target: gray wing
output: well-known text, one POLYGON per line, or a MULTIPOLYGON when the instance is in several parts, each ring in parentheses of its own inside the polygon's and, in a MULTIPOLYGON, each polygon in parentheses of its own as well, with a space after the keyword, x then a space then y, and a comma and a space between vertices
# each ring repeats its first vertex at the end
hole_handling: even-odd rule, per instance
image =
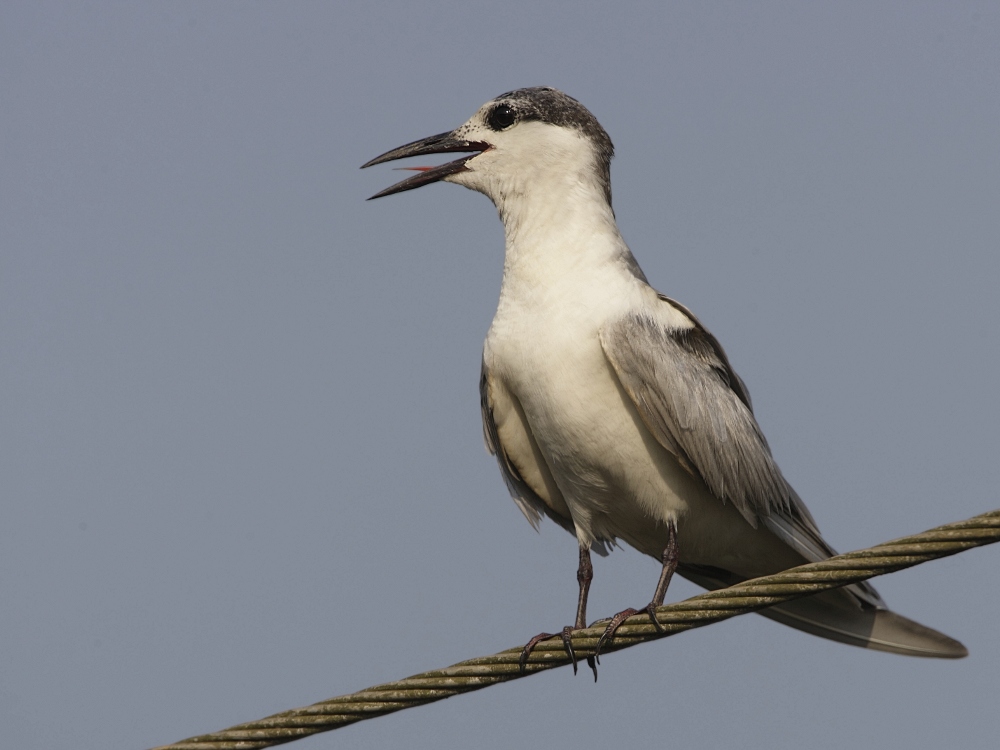
MULTIPOLYGON (((652 434, 687 470, 701 478, 716 497, 732 504, 754 528, 762 521, 767 528, 809 560, 819 560, 837 554, 822 537, 810 512, 783 476, 754 417, 748 392, 730 365, 722 347, 687 308, 661 294, 660 300, 686 316, 692 325, 682 328, 670 327, 648 314, 631 315, 601 330, 601 344, 618 377, 652 434)), ((871 587, 870 597, 878 598, 871 587)))
POLYGON ((754 417, 746 389, 731 368, 718 342, 685 311, 665 298, 691 320, 691 326, 670 327, 648 314, 632 314, 601 330, 602 346, 621 382, 639 410, 642 419, 661 444, 677 457, 686 469, 701 477, 715 496, 732 503, 752 526, 757 527, 760 519, 775 513, 788 513, 793 505, 793 496, 776 463, 754 417))

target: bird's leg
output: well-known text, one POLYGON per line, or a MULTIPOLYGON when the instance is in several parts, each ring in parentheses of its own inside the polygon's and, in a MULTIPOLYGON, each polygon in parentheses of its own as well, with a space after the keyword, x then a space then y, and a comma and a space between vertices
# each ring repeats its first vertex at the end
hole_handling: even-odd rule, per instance
MULTIPOLYGON (((578 603, 576 619, 574 626, 566 626, 559 634, 541 633, 532 638, 524 647, 519 659, 521 671, 525 670, 528 658, 535 647, 541 641, 558 636, 562 639, 565 648, 573 664, 574 674, 577 674, 577 661, 571 640, 572 632, 586 627, 586 611, 590 585, 593 577, 593 570, 589 548, 580 547, 579 564, 577 574, 579 589, 578 603)), ((594 672, 595 682, 597 677, 596 664, 593 656, 587 656, 587 662, 594 672)))
POLYGON ((658 631, 664 631, 656 616, 656 609, 662 605, 672 576, 678 565, 678 547, 676 537, 676 528, 672 520, 668 525, 668 535, 667 544, 661 556, 662 566, 660 577, 652 601, 642 610, 628 608, 615 615, 608 624, 598 643, 595 655, 598 659, 603 646, 613 638, 616 631, 628 618, 643 611, 647 613, 658 631))
POLYGON ((593 570, 589 548, 585 549, 580 549, 577 577, 579 588, 578 603, 577 612, 574 629, 582 629, 586 627, 586 611, 590 585, 593 577, 593 570))

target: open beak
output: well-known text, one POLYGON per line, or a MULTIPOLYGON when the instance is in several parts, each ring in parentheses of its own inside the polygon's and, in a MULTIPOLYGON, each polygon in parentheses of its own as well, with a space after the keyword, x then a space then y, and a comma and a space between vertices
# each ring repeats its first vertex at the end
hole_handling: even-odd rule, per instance
POLYGON ((367 162, 360 168, 365 168, 378 164, 419 155, 456 152, 473 152, 456 160, 434 167, 415 167, 403 168, 414 170, 418 173, 370 197, 370 200, 413 189, 438 181, 450 175, 467 170, 466 162, 491 147, 488 143, 468 141, 455 137, 454 132, 446 132, 404 145, 389 151, 367 162))

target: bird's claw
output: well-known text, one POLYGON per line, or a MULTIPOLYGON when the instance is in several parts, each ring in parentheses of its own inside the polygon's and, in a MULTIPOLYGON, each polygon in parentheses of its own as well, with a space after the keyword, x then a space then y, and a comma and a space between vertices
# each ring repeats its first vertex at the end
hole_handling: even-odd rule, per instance
POLYGON ((641 610, 632 608, 628 608, 616 614, 608 624, 598 642, 595 652, 595 656, 598 664, 600 654, 605 645, 613 639, 616 632, 627 619, 635 615, 645 612, 650 618, 658 632, 664 632, 664 629, 658 620, 656 612, 658 608, 654 602, 650 602, 646 607, 641 610))
MULTIPOLYGON (((574 630, 582 629, 571 626, 566 626, 557 634, 541 633, 533 637, 523 648, 519 658, 520 671, 523 675, 526 670, 528 658, 535 647, 542 641, 559 636, 570 659, 573 667, 574 675, 578 672, 578 661, 572 643, 571 637, 574 630)), ((597 678, 596 662, 593 656, 587 656, 587 662, 594 673, 595 683, 597 678)))
POLYGON ((632 608, 627 608, 614 616, 609 622, 599 640, 595 652, 595 656, 599 661, 599 657, 604 645, 612 639, 615 633, 624 622, 630 617, 640 612, 632 608))
POLYGON ((519 659, 520 672, 523 674, 526 670, 527 660, 537 644, 542 641, 554 637, 554 634, 543 632, 531 638, 522 650, 519 659))
POLYGON ((665 630, 659 621, 657 615, 657 606, 654 602, 650 602, 645 609, 646 612, 650 618, 656 629, 660 633, 666 632, 665 630))

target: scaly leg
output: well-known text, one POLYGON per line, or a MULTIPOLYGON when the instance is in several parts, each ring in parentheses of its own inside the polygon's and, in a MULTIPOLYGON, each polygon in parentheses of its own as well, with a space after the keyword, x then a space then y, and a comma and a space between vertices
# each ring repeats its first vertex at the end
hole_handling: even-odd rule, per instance
MULTIPOLYGON (((579 590, 577 613, 574 626, 566 626, 559 634, 541 633, 532 638, 525 646, 520 656, 520 666, 522 673, 525 669, 528 659, 532 651, 539 642, 558 636, 562 639, 564 646, 572 661, 575 675, 577 671, 577 659, 571 641, 572 632, 586 627, 586 611, 590 585, 593 577, 593 570, 589 548, 580 547, 579 564, 577 574, 579 590)), ((595 682, 597 677, 596 664, 593 656, 587 656, 587 662, 594 672, 595 682)))
POLYGON ((597 645, 595 657, 599 658, 600 653, 604 645, 611 640, 618 629, 628 618, 643 611, 648 614, 658 631, 662 632, 663 628, 658 621, 656 614, 657 608, 662 605, 672 576, 678 566, 678 550, 675 525, 671 521, 668 525, 668 537, 667 544, 661 556, 662 568, 659 580, 652 601, 642 610, 629 608, 615 615, 608 624, 597 645))

